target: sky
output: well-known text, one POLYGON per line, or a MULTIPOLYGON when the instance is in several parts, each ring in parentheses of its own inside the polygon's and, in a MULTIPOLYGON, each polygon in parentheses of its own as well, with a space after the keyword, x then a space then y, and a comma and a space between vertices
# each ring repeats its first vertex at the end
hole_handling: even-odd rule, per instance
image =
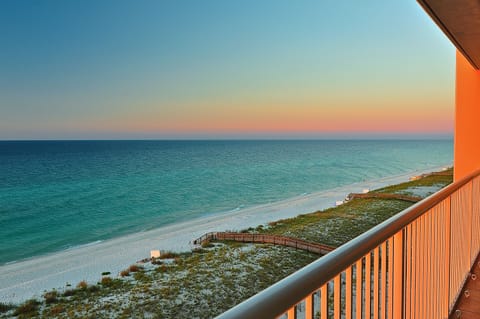
POLYGON ((418 136, 451 136, 453 129, 455 65, 455 48, 415 1, 355 0, 346 1, 290 0, 235 1, 213 0, 193 1, 53 0, 2 0, 0 4, 0 139, 75 139, 210 138, 291 138, 418 136))

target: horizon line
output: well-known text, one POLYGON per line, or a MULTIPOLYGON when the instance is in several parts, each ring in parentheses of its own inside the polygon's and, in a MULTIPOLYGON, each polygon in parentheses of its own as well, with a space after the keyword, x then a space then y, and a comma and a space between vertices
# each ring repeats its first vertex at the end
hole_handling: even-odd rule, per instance
POLYGON ((81 141, 318 141, 353 140, 363 141, 390 140, 453 140, 453 136, 420 136, 416 137, 408 136, 397 136, 393 137, 318 137, 311 138, 305 137, 298 138, 292 137, 288 138, 284 137, 277 138, 267 137, 256 138, 246 137, 204 138, 206 137, 198 138, 92 138, 88 139, 82 138, 58 139, 57 138, 23 139, 0 139, 0 142, 53 142, 72 141, 70 142, 81 141))

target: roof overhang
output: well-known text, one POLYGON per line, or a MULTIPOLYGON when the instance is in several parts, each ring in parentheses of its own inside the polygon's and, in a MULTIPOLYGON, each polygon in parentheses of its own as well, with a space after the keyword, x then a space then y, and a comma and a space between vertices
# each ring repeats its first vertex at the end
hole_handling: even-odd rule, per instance
POLYGON ((437 0, 417 0, 424 9, 432 18, 456 47, 476 69, 480 69, 480 0, 457 0, 453 1, 437 0))

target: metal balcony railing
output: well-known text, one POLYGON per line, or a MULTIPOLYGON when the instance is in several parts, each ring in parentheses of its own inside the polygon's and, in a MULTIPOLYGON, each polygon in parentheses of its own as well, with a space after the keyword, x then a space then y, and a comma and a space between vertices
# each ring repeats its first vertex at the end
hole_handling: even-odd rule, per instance
POLYGON ((361 235, 219 316, 220 319, 241 318, 265 319, 282 317, 290 319, 365 318, 371 319, 410 318, 448 318, 455 304, 480 249, 480 170, 448 186, 435 194, 421 201, 361 235))

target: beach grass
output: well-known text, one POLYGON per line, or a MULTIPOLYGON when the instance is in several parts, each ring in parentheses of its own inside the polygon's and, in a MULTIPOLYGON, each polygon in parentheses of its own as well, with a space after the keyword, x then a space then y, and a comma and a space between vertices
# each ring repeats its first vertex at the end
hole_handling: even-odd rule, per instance
POLYGON ((4 313, 14 309, 16 308, 16 305, 15 305, 11 303, 4 303, 0 302, 0 313, 4 313))
POLYGON ((20 319, 27 318, 34 318, 38 316, 38 311, 39 307, 41 304, 40 302, 34 299, 30 299, 25 302, 17 307, 13 313, 13 315, 20 319))
POLYGON ((372 227, 385 220, 402 210, 410 206, 409 202, 398 200, 370 199, 355 199, 340 206, 309 214, 306 214, 272 223, 268 226, 256 231, 262 233, 286 236, 324 244, 336 247, 356 237, 372 227))
POLYGON ((441 188, 453 182, 453 168, 449 168, 446 170, 441 172, 437 172, 440 174, 431 174, 415 180, 403 183, 392 185, 378 189, 376 192, 387 193, 393 193, 409 195, 415 195, 414 189, 421 187, 433 187, 437 186, 441 188))
POLYGON ((128 318, 136 317, 167 318, 210 318, 215 316, 298 269, 319 257, 314 254, 279 246, 242 244, 229 245, 217 243, 202 254, 186 253, 169 262, 158 265, 152 265, 134 273, 129 279, 104 279, 97 285, 88 285, 86 289, 81 285, 70 294, 58 294, 54 291, 45 293, 45 295, 55 295, 55 301, 47 302, 30 301, 14 310, 26 318, 32 317, 39 318, 128 318), (94 286, 98 289, 89 289, 94 286))

